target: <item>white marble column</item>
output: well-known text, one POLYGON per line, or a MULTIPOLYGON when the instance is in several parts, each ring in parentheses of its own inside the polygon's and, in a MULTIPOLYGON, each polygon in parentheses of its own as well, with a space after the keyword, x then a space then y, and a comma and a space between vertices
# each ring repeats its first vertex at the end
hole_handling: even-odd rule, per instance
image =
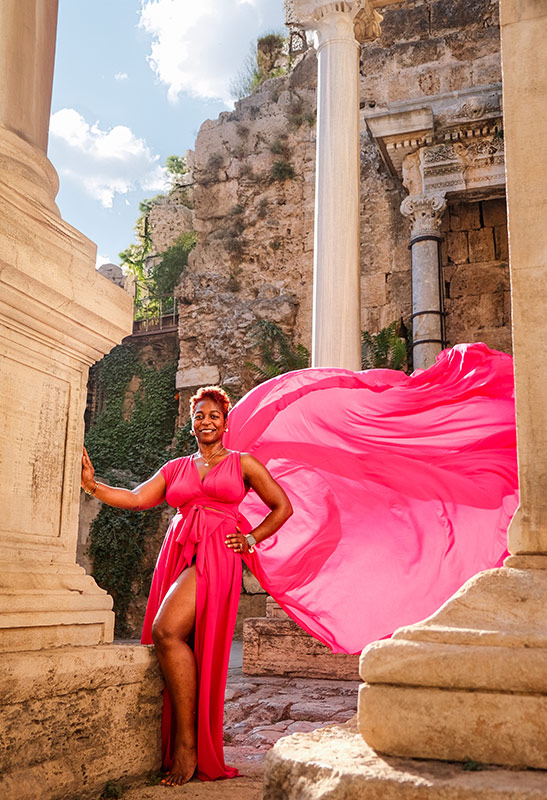
POLYGON ((440 277, 439 244, 441 237, 440 229, 446 202, 443 195, 431 194, 406 196, 401 205, 401 213, 411 219, 412 289, 413 359, 414 368, 425 369, 434 364, 438 354, 443 348, 443 313, 440 277))
POLYGON ((58 186, 57 174, 46 156, 56 34, 57 0, 1 0, 0 11, 0 325, 2 332, 0 347, 0 573, 0 652, 31 650, 69 644, 90 645, 113 639, 112 599, 75 562, 81 453, 88 368, 132 330, 131 297, 95 272, 96 245, 61 219, 54 201, 58 186))
POLYGON ((313 31, 318 61, 316 185, 315 211, 313 319, 312 365, 322 367, 342 367, 353 370, 361 369, 359 220, 360 216, 359 170, 360 154, 359 131, 359 64, 360 42, 378 37, 381 17, 371 6, 369 0, 361 0, 324 3, 311 0, 297 0, 289 5, 300 27, 313 31))

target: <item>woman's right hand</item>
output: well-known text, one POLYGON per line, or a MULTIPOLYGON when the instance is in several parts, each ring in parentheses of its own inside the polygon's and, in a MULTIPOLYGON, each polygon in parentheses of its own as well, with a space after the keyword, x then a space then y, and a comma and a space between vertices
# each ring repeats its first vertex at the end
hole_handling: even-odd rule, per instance
POLYGON ((95 471, 85 446, 83 448, 81 478, 81 487, 85 490, 92 490, 96 484, 94 477, 95 471))

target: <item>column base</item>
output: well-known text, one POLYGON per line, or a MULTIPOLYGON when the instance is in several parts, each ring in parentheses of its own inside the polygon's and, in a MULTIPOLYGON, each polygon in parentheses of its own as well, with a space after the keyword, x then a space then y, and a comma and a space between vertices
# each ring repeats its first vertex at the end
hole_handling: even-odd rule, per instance
MULTIPOLYGON (((364 650, 361 659, 360 674, 365 682, 359 693, 359 728, 367 743, 380 752, 405 757, 462 761, 467 760, 515 767, 547 769, 547 618, 545 611, 547 596, 547 569, 519 569, 504 567, 481 573, 469 581, 437 612, 423 622, 397 630, 392 639, 374 643, 364 650)), ((547 565, 547 559, 536 559, 535 566, 547 565)))
POLYGON ((127 781, 142 777, 161 766, 160 727, 163 684, 152 647, 124 645, 106 645, 97 647, 79 647, 36 652, 0 654, 0 739, 4 745, 0 759, 0 795, 3 800, 20 800, 25 797, 46 800, 80 797, 98 797, 108 780, 127 781))
POLYGON ((477 771, 454 764, 386 757, 381 756, 374 752, 361 737, 354 722, 330 727, 309 733, 296 734, 279 740, 268 753, 265 764, 263 800, 379 800, 499 800, 539 800, 547 797, 547 773, 525 770, 521 771, 492 767, 477 771))
POLYGON ((0 561, 0 653, 35 650, 73 645, 90 646, 111 642, 113 638, 114 618, 112 598, 96 584, 95 580, 76 564, 46 564, 38 562, 22 562, 18 564, 0 561))

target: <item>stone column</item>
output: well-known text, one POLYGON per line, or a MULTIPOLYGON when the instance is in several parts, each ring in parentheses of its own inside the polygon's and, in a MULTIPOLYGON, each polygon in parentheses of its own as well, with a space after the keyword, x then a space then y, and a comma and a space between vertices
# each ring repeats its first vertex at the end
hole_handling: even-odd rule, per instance
POLYGON ((510 555, 503 568, 483 572, 471 579, 431 617, 417 624, 397 630, 391 640, 374 643, 364 651, 361 660, 362 686, 359 699, 359 725, 366 742, 382 752, 394 755, 462 761, 468 758, 486 763, 547 769, 547 505, 545 490, 547 479, 547 376, 536 353, 547 313, 547 150, 544 125, 547 102, 547 59, 544 46, 547 35, 547 7, 536 0, 501 0, 504 135, 506 155, 518 445, 520 505, 509 530, 510 555))
POLYGON ((59 179, 46 156, 56 34, 57 0, 3 0, 0 4, 0 322, 3 334, 0 352, 0 502, 2 513, 0 540, 0 652, 18 651, 70 644, 93 644, 113 640, 112 600, 75 562, 77 532, 80 464, 88 368, 131 331, 131 297, 95 272, 96 246, 60 218, 55 202, 59 179))
POLYGON ((61 219, 55 204, 58 176, 46 156, 56 30, 57 0, 0 0, 0 324, 2 331, 0 352, 0 740, 10 745, 3 748, 0 787, 1 800, 18 800, 22 797, 52 798, 97 795, 111 776, 136 777, 160 766, 159 726, 161 682, 152 648, 113 645, 112 600, 76 562, 79 486, 88 368, 132 330, 132 301, 128 294, 95 271, 96 245, 61 219))
POLYGON ((441 239, 440 228, 446 204, 444 196, 439 194, 422 194, 406 196, 401 205, 401 213, 411 219, 412 287, 413 356, 413 367, 425 369, 434 364, 438 353, 443 349, 443 311, 440 276, 439 243, 441 239))
POLYGON ((360 154, 359 133, 359 64, 360 42, 379 36, 381 16, 373 9, 369 0, 358 0, 324 3, 319 0, 297 0, 289 5, 299 27, 313 31, 318 60, 316 187, 315 208, 313 326, 312 365, 322 367, 341 367, 353 370, 361 369, 359 220, 360 216, 359 169, 360 154))

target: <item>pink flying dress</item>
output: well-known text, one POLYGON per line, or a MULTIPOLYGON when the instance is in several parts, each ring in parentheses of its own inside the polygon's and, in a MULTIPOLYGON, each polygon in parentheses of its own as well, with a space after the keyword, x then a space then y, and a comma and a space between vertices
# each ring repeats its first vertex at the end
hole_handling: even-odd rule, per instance
MULTIPOLYGON (((506 552, 506 530, 518 503, 512 357, 475 343, 443 351, 432 368, 409 375, 393 370, 350 371, 330 368, 300 370, 274 378, 249 392, 230 413, 225 447, 256 456, 287 492, 295 513, 281 529, 244 558, 263 586, 299 625, 336 652, 358 653, 369 643, 435 612, 472 574, 501 564, 506 552)), ((167 502, 178 508, 158 557, 144 625, 143 642, 151 643, 151 623, 170 585, 195 556, 197 577, 195 651, 198 669, 198 777, 207 780, 231 777, 238 773, 223 764, 222 725, 224 685, 241 581, 241 559, 224 545, 225 534, 239 524, 245 532, 259 523, 268 510, 252 490, 246 495, 237 451, 209 471, 202 482, 192 458, 176 459, 161 468, 167 483, 167 502)), ((163 722, 164 766, 170 767, 171 727, 170 702, 166 691, 163 722)))
MULTIPOLYGON (((396 628, 419 621, 437 610, 472 574, 500 565, 506 553, 507 529, 518 503, 513 370, 512 357, 479 343, 444 350, 433 367, 409 375, 391 369, 354 372, 341 369, 308 369, 282 375, 262 384, 246 395, 231 412, 226 447, 249 452, 263 463, 288 494, 295 513, 279 532, 258 546, 245 560, 265 588, 299 625, 336 652, 359 653, 369 642, 391 635, 396 628)), ((267 510, 252 490, 239 508, 254 527, 267 510)))

